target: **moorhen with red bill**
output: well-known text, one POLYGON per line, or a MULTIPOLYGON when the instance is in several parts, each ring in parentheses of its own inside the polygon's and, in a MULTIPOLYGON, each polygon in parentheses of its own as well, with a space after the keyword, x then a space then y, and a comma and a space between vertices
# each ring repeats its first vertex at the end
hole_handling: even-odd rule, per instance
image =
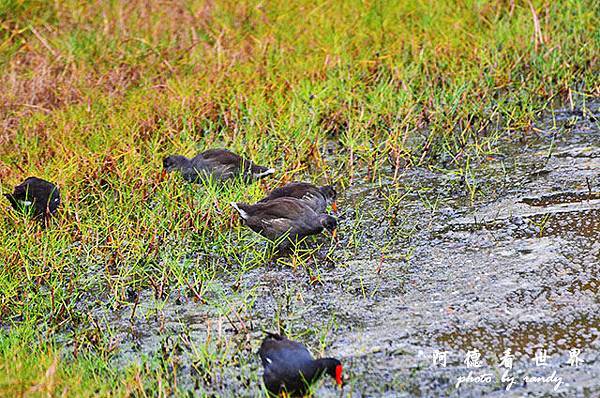
POLYGON ((20 184, 16 186, 12 194, 4 194, 15 210, 29 214, 35 218, 43 216, 47 217, 55 213, 60 203, 60 196, 58 188, 55 184, 36 177, 29 177, 20 184))
POLYGON ((268 201, 254 204, 236 203, 230 203, 238 212, 246 225, 254 231, 273 241, 278 240, 287 233, 290 240, 297 241, 305 237, 318 234, 326 230, 330 232, 335 236, 335 230, 337 226, 337 220, 332 216, 325 214, 317 214, 304 200, 288 197, 281 197, 268 201))
POLYGON ((270 396, 278 396, 283 393, 293 396, 305 396, 312 385, 325 373, 334 378, 338 386, 343 386, 342 375, 343 368, 340 361, 334 358, 323 358, 315 360, 305 346, 300 343, 290 340, 283 336, 269 333, 262 343, 259 353, 264 370, 263 380, 270 396))
POLYGON ((201 182, 204 178, 212 177, 218 180, 226 180, 241 176, 246 181, 263 178, 274 173, 275 169, 254 164, 251 160, 246 159, 226 149, 211 149, 197 155, 190 159, 181 155, 172 155, 163 159, 163 166, 165 171, 168 172, 175 170, 179 170, 186 181, 193 182, 201 182))
POLYGON ((319 187, 313 184, 305 182, 292 182, 275 189, 266 197, 259 202, 264 202, 281 197, 291 197, 304 200, 317 214, 324 213, 330 204, 334 211, 337 211, 337 205, 335 201, 337 194, 334 188, 330 185, 323 186, 319 187))

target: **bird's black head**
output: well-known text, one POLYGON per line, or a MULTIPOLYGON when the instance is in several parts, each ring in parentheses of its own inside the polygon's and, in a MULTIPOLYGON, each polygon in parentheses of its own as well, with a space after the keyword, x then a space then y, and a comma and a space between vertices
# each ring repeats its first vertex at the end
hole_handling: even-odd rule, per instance
POLYGON ((332 185, 328 185, 320 187, 320 191, 325 198, 328 203, 333 203, 335 200, 337 196, 337 192, 335 190, 332 185))
POLYGON ((333 233, 336 230, 337 226, 337 220, 333 216, 326 214, 321 214, 319 218, 321 225, 328 231, 333 233))
POLYGON ((325 367, 325 372, 334 379, 339 386, 343 386, 343 367, 340 361, 334 358, 326 358, 319 360, 325 367))
POLYGON ((163 167, 166 172, 169 172, 184 167, 185 165, 189 163, 189 158, 188 160, 185 156, 177 155, 172 155, 165 157, 163 160, 163 167))

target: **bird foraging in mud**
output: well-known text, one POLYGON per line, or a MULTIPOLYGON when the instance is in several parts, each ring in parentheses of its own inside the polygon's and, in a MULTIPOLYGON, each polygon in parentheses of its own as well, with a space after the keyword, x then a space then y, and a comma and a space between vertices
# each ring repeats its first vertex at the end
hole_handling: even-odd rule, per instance
POLYGON ((290 340, 283 336, 269 333, 262 343, 258 352, 264 369, 263 380, 266 388, 270 396, 277 396, 284 394, 291 396, 305 396, 312 385, 325 373, 334 378, 338 386, 343 386, 342 374, 343 370, 341 362, 334 358, 323 358, 315 360, 305 346, 300 343, 290 340))
POLYGON ((54 184, 45 180, 35 177, 29 177, 20 184, 16 186, 12 194, 4 194, 15 210, 29 214, 35 218, 43 217, 48 217, 55 213, 60 203, 60 196, 58 187, 54 184))
POLYGON ((163 159, 163 167, 165 172, 169 172, 175 170, 179 170, 186 181, 193 182, 200 182, 204 179, 211 177, 221 181, 230 179, 240 176, 245 180, 255 180, 265 177, 274 173, 275 169, 254 164, 251 160, 246 159, 226 149, 211 149, 201 153, 190 159, 181 155, 171 155, 163 159))
POLYGON ((334 237, 337 226, 337 220, 332 216, 325 214, 318 214, 303 200, 290 197, 282 197, 254 204, 236 203, 231 203, 249 228, 275 242, 287 233, 290 241, 298 241, 305 237, 327 231, 331 232, 334 237))
POLYGON ((337 206, 336 201, 337 193, 333 187, 329 185, 319 187, 313 184, 305 182, 292 182, 275 189, 266 197, 262 199, 259 203, 266 202, 281 197, 291 197, 304 200, 317 214, 324 213, 330 204, 334 211, 337 211, 337 206))

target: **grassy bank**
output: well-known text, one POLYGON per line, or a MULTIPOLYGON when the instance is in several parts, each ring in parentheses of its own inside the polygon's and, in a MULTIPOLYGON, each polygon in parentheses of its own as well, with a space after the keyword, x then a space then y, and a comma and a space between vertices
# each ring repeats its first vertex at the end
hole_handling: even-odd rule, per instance
MULTIPOLYGON (((200 348, 182 343, 180 349, 190 354, 200 393, 224 381, 218 376, 249 362, 256 344, 244 338, 256 291, 243 286, 228 292, 218 287, 223 278, 234 284, 245 272, 268 263, 269 248, 239 226, 227 204, 231 201, 252 201, 283 181, 305 178, 337 183, 342 191, 365 169, 369 178, 399 177, 404 169, 420 166, 468 174, 471 167, 497 151, 498 140, 523 140, 537 134, 532 124, 541 113, 560 103, 580 103, 600 94, 598 61, 599 45, 597 6, 590 0, 558 2, 396 1, 187 1, 174 3, 137 1, 63 2, 5 0, 0 2, 0 172, 3 193, 31 174, 59 184, 64 202, 59 215, 46 230, 12 212, 5 201, 0 209, 0 395, 136 395, 183 394, 187 387, 178 382, 179 359, 165 350, 147 358, 135 358, 123 369, 112 363, 124 340, 110 326, 115 314, 135 312, 144 293, 168 304, 179 299, 195 302, 215 319, 233 319, 237 330, 209 340, 200 348), (160 177, 161 159, 171 153, 191 154, 214 145, 226 147, 279 170, 275 178, 247 187, 240 183, 223 186, 190 187, 175 175, 160 177)), ((303 266, 313 260, 310 251, 280 260, 284 265, 303 266)), ((276 330, 278 316, 259 325, 276 330)), ((326 330, 313 332, 322 343, 329 338, 326 330)), ((475 200, 477 195, 467 185, 465 194, 475 200)), ((255 373, 242 382, 256 383, 255 373)))

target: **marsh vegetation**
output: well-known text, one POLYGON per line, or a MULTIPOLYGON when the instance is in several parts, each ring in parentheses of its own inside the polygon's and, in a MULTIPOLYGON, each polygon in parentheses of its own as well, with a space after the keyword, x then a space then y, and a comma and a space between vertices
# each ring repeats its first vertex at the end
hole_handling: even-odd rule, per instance
MULTIPOLYGON (((57 2, 8 0, 0 3, 0 165, 3 194, 31 174, 55 182, 61 190, 61 208, 46 227, 12 211, 6 200, 0 209, 0 396, 137 396, 256 396, 262 392, 257 351, 265 331, 284 332, 307 345, 316 356, 336 356, 348 365, 349 381, 343 392, 349 396, 451 394, 451 373, 421 372, 429 361, 420 355, 437 347, 489 349, 508 346, 525 352, 538 342, 526 337, 529 329, 553 343, 576 329, 581 334, 555 345, 559 351, 577 342, 598 358, 598 122, 599 70, 598 7, 594 1, 329 1, 147 1, 57 2), (285 256, 273 257, 273 246, 240 224, 229 202, 256 202, 271 190, 293 179, 335 185, 340 203, 339 242, 317 237, 285 256), (176 174, 162 177, 162 158, 175 152, 190 157, 212 147, 226 147, 278 172, 266 180, 190 184, 176 174), (571 214, 548 198, 559 188, 566 198, 571 214), (522 310, 508 321, 501 311, 508 303, 522 310), (516 338, 511 344, 489 331, 510 330, 516 338), (547 318, 553 305, 560 306, 561 319, 553 323, 547 318), (493 288, 498 278, 508 283, 506 292, 493 288), (520 203, 515 211, 505 212, 507 203, 520 203)), ((600 384, 575 373, 574 381, 597 393, 600 384)), ((336 396, 334 386, 325 384, 319 395, 336 396)), ((597 372, 599 360, 590 358, 588 370, 597 372)))

